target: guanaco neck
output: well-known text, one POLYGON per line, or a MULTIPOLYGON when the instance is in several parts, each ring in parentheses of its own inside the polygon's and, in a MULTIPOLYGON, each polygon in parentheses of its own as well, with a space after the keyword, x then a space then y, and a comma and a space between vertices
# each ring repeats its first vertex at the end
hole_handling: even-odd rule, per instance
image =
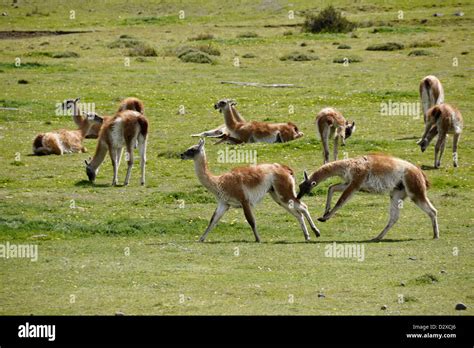
POLYGON ((206 156, 204 148, 201 153, 195 156, 194 159, 195 171, 198 178, 202 185, 206 187, 209 191, 215 192, 217 184, 216 183, 216 177, 209 172, 206 156))
POLYGON ((230 108, 235 121, 239 123, 247 122, 245 120, 233 105, 231 105, 230 108))
POLYGON ((347 160, 340 160, 338 161, 331 162, 322 166, 312 174, 310 178, 310 182, 314 181, 318 184, 321 182, 326 180, 331 177, 337 176, 342 177, 348 165, 347 160))
POLYGON ((82 116, 79 108, 77 102, 73 103, 73 111, 72 116, 73 120, 81 130, 85 121, 82 116))
POLYGON ((237 123, 235 119, 232 111, 232 107, 228 105, 226 105, 222 110, 224 117, 225 123, 227 128, 232 130, 236 128, 237 123))
POLYGON ((104 160, 108 150, 108 147, 106 143, 101 139, 99 139, 97 145, 95 153, 92 159, 89 164, 89 166, 93 168, 96 171, 104 160))

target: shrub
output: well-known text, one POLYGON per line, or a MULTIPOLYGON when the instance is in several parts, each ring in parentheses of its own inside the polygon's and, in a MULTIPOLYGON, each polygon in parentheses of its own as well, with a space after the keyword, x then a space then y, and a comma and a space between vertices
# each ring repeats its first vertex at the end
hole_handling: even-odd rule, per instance
POLYGON ((280 60, 285 61, 289 60, 294 61, 308 61, 317 60, 320 58, 316 56, 298 52, 293 52, 280 57, 280 60))
POLYGON ((285 31, 284 33, 283 31, 283 36, 289 36, 293 35, 293 32, 291 31, 285 31))
POLYGON ((121 35, 119 39, 114 41, 107 46, 110 48, 133 48, 139 46, 141 43, 141 41, 128 37, 130 36, 125 35, 121 35), (123 39, 122 36, 127 36, 123 39))
POLYGON ((429 51, 425 50, 414 50, 410 52, 409 52, 408 56, 429 56, 433 54, 429 51))
POLYGON ((52 54, 52 58, 76 58, 80 57, 78 53, 69 51, 64 51, 66 52, 59 52, 52 54))
POLYGON ((141 43, 141 44, 134 47, 129 50, 128 53, 129 56, 138 56, 149 57, 153 57, 157 56, 157 53, 155 49, 151 46, 147 44, 141 43))
POLYGON ((352 47, 350 45, 344 44, 342 44, 338 46, 337 49, 351 49, 352 47))
POLYGON ((195 50, 197 51, 189 51, 188 53, 184 54, 179 57, 183 62, 188 62, 206 64, 211 64, 214 62, 206 53, 199 51, 195 50))
POLYGON ((428 41, 417 41, 410 44, 409 47, 416 48, 421 48, 436 47, 440 47, 440 44, 436 42, 428 41))
POLYGON ((357 56, 350 56, 348 57, 337 57, 333 59, 333 63, 338 63, 342 64, 346 62, 351 63, 353 63, 362 62, 362 58, 361 58, 357 56))
POLYGON ((209 55, 218 56, 222 55, 221 54, 220 51, 216 48, 212 47, 209 43, 209 45, 201 45, 196 47, 199 51, 203 52, 209 55))
POLYGON ((351 31, 356 28, 356 24, 350 21, 343 17, 340 12, 336 10, 333 6, 329 6, 323 10, 317 15, 311 14, 306 16, 305 21, 303 25, 303 31, 307 32, 318 33, 324 32, 339 33, 346 33, 351 31))
POLYGON ((202 33, 204 34, 200 34, 195 37, 190 38, 189 40, 192 41, 209 40, 210 40, 214 39, 214 35, 208 33, 206 34, 202 33))
POLYGON ((257 38, 259 35, 257 33, 253 32, 247 32, 239 34, 238 33, 237 38, 257 38))
POLYGON ((371 45, 366 48, 366 50, 373 51, 389 51, 400 50, 404 48, 404 45, 399 43, 393 42, 389 42, 387 43, 377 44, 371 45))

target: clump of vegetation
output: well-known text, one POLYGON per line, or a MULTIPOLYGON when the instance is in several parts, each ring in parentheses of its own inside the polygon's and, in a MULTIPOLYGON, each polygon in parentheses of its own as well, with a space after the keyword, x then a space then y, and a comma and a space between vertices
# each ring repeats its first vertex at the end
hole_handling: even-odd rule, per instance
POLYGON ((52 54, 52 58, 79 58, 80 56, 78 53, 70 51, 66 51, 64 52, 60 52, 54 53, 52 54))
POLYGON ((242 58, 256 58, 256 55, 252 53, 247 53, 243 55, 242 54, 242 58))
POLYGON ((349 45, 345 44, 341 44, 336 48, 339 49, 350 49, 353 48, 349 45))
POLYGON ((128 55, 131 56, 152 57, 158 56, 157 52, 154 47, 144 43, 142 43, 130 49, 129 48, 128 55))
POLYGON ((293 35, 293 32, 291 31, 285 31, 284 33, 283 31, 283 36, 289 36, 293 35))
POLYGON ((28 81, 24 79, 20 79, 19 81, 18 79, 18 84, 28 84, 29 82, 28 81))
POLYGON ((388 42, 386 43, 376 44, 368 46, 366 49, 366 50, 373 51, 391 51, 400 50, 404 48, 404 45, 400 43, 394 42, 388 42))
POLYGON ((410 52, 409 52, 408 56, 430 56, 433 54, 429 51, 425 50, 414 50, 410 52))
POLYGON ((245 32, 240 34, 239 35, 238 33, 237 38, 256 38, 260 36, 257 33, 253 32, 245 32))
POLYGON ((121 35, 118 39, 109 44, 108 48, 114 49, 112 48, 133 48, 141 44, 141 41, 127 35, 121 35))
POLYGON ((436 47, 440 47, 441 45, 439 43, 430 41, 417 41, 410 44, 409 47, 414 48, 423 48, 436 47))
POLYGON ((431 284, 439 282, 439 278, 434 275, 429 273, 427 273, 414 279, 413 282, 418 285, 431 284))
POLYGON ((353 63, 362 62, 362 58, 361 58, 357 56, 351 56, 347 57, 337 57, 333 59, 333 63, 337 63, 341 64, 348 63, 353 63))
POLYGON ((210 40, 214 39, 214 35, 209 33, 203 33, 191 38, 189 38, 189 41, 195 41, 210 40))
POLYGON ((294 61, 310 61, 317 60, 320 58, 319 57, 314 55, 297 52, 296 51, 291 53, 290 53, 280 57, 280 60, 285 61, 289 60, 294 61))
POLYGON ((188 53, 184 54, 179 57, 183 62, 188 62, 206 64, 211 64, 215 62, 205 53, 197 50, 194 51, 189 51, 188 53))
POLYGON ((323 10, 317 15, 311 14, 307 15, 302 29, 304 32, 319 33, 325 32, 336 33, 346 33, 351 31, 357 27, 356 23, 351 22, 342 16, 340 11, 337 11, 333 6, 329 6, 323 10))
POLYGON ((140 56, 136 58, 135 61, 138 62, 147 62, 149 61, 145 58, 140 56))
POLYGON ((209 55, 216 56, 220 56, 221 54, 221 52, 216 48, 211 46, 211 44, 207 45, 201 45, 196 47, 199 51, 203 52, 209 55))

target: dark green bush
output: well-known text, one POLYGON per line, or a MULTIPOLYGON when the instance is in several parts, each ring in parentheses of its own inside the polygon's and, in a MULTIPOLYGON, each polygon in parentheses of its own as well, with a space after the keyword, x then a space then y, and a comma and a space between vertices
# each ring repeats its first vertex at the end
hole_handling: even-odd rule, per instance
POLYGON ((399 43, 393 42, 387 42, 389 43, 384 43, 371 45, 366 48, 366 50, 373 51, 391 51, 400 50, 404 48, 404 45, 399 43))
POLYGON ((336 33, 344 33, 349 32, 356 28, 357 25, 343 17, 340 12, 336 10, 333 6, 329 6, 323 10, 317 15, 311 14, 307 15, 302 29, 306 32, 317 33, 325 32, 336 33))

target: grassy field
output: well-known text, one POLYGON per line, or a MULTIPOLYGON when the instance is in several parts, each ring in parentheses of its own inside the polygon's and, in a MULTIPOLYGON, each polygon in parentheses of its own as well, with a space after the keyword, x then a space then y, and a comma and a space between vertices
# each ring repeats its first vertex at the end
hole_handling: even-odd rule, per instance
MULTIPOLYGON (((471 109, 473 105, 474 5, 469 1, 400 1, 396 6, 384 1, 331 1, 348 19, 361 24, 354 34, 302 34, 303 11, 318 11, 330 2, 322 1, 249 1, 235 2, 210 1, 103 3, 74 1, 19 2, 17 9, 5 0, 0 4, 0 30, 78 30, 86 33, 17 38, 0 35, 0 107, 19 110, 0 110, 0 244, 38 244, 39 257, 37 263, 26 259, 0 259, 0 314, 124 314, 279 314, 390 315, 419 314, 472 315, 474 267, 474 183, 474 145, 471 109), (294 121, 306 135, 301 139, 285 144, 248 144, 243 148, 257 151, 259 163, 278 162, 292 166, 300 183, 304 169, 315 170, 322 164, 321 144, 315 134, 314 119, 321 107, 334 106, 358 126, 344 150, 349 157, 382 151, 423 166, 432 185, 429 196, 439 213, 440 240, 433 240, 429 217, 407 200, 399 221, 380 244, 368 242, 387 224, 389 197, 358 193, 331 221, 317 224, 323 236, 306 244, 297 221, 267 197, 255 211, 262 243, 257 245, 241 210, 231 210, 203 244, 197 242, 216 206, 213 196, 199 184, 191 162, 179 160, 179 154, 198 141, 189 135, 222 124, 222 116, 211 106, 224 97, 237 99, 239 112, 248 120, 294 121), (111 187, 112 171, 109 158, 102 166, 95 185, 88 184, 83 161, 93 155, 96 139, 85 140, 89 153, 41 157, 30 156, 32 141, 36 133, 75 126, 69 117, 55 115, 56 102, 79 96, 86 103, 94 103, 98 114, 113 114, 121 98, 134 95, 144 101, 150 125, 146 187, 139 186, 139 166, 135 166, 129 187, 111 187), (423 131, 423 119, 407 115, 382 116, 381 103, 418 102, 418 82, 429 73, 438 76, 444 85, 447 102, 456 105, 464 115, 465 125, 459 148, 460 168, 452 168, 450 136, 440 170, 433 170, 434 145, 423 154, 415 143, 423 131), (213 64, 184 63, 172 52, 182 46, 209 46, 220 51, 213 64), (334 242, 364 247, 365 259, 325 257, 325 249, 334 242), (302 88, 261 88, 221 84, 221 81, 234 81, 294 84, 302 88), (154 47, 157 56, 130 56, 127 40, 154 47), (370 44, 400 42, 406 48, 395 51, 366 51, 370 44), (318 60, 303 62, 278 59, 293 51, 319 56, 318 60), (334 58, 355 57, 363 61, 346 65, 333 63, 334 58), (428 56, 409 56, 411 50, 428 50, 428 56), (453 309, 459 301, 469 306, 465 312, 453 309), (190 40, 204 34, 213 34, 204 40, 190 40), (459 9, 465 13, 461 18, 453 15, 459 9), (351 49, 337 49, 339 44, 349 45, 351 49)), ((329 180, 304 198, 314 219, 322 214, 329 180)), ((218 150, 225 147, 206 142, 210 170, 220 174, 238 164, 217 162, 218 150)), ((122 162, 119 179, 124 180, 126 166, 122 162)))

